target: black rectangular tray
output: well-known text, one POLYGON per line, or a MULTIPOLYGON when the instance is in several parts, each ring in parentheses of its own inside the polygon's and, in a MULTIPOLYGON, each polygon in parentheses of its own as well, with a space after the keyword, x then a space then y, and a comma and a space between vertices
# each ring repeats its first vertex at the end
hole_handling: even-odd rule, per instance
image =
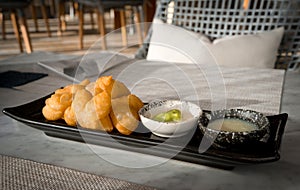
POLYGON ((110 133, 73 127, 68 126, 63 120, 55 121, 47 121, 43 116, 41 111, 45 104, 45 100, 51 95, 49 95, 39 99, 22 105, 3 109, 3 113, 18 121, 35 128, 44 131, 45 135, 84 142, 87 137, 89 139, 88 143, 114 148, 124 149, 131 151, 163 157, 194 163, 206 165, 226 169, 233 169, 235 166, 257 164, 276 161, 280 159, 280 147, 282 138, 288 115, 285 113, 271 116, 267 116, 271 126, 271 134, 267 143, 256 144, 241 150, 230 150, 218 149, 212 146, 203 153, 199 153, 198 150, 202 137, 199 129, 196 130, 188 144, 184 147, 179 147, 176 145, 167 142, 165 138, 158 137, 154 135, 149 131, 140 123, 139 128, 141 128, 147 132, 139 133, 133 132, 131 135, 127 136, 115 131, 110 133), (147 147, 152 147, 151 149, 147 147))

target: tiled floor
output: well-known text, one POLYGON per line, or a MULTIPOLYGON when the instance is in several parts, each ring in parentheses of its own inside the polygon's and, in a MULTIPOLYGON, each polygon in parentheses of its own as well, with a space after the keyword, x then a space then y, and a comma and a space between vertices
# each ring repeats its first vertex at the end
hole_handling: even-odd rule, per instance
MULTIPOLYGON (((89 50, 102 50, 98 47, 100 36, 95 23, 93 29, 89 15, 85 15, 85 23, 84 27, 85 31, 84 40, 84 49, 82 50, 79 49, 78 22, 77 17, 67 19, 67 28, 60 37, 57 33, 58 25, 58 20, 54 18, 49 19, 52 37, 48 37, 43 19, 38 19, 39 31, 35 31, 34 23, 32 19, 27 19, 31 39, 33 48, 33 51, 44 51, 67 54, 83 54, 89 50)), ((106 29, 108 33, 107 44, 108 42, 108 50, 121 51, 128 54, 132 54, 135 53, 138 47, 135 43, 137 41, 137 37, 134 32, 130 32, 132 28, 128 28, 128 37, 129 47, 123 47, 121 41, 121 35, 120 30, 113 31, 113 25, 111 16, 106 14, 106 29)), ((0 59, 3 59, 20 54, 19 47, 14 34, 11 22, 8 18, 5 22, 6 30, 6 39, 2 39, 2 30, 0 29, 1 34, 0 41, 0 59)), ((23 44, 24 50, 25 48, 23 44)))

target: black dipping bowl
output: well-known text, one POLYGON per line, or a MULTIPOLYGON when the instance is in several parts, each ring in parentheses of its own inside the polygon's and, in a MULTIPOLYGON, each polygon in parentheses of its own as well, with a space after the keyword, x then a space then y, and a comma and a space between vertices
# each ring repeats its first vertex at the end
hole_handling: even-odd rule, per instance
POLYGON ((214 111, 210 113, 204 113, 200 118, 199 123, 199 127, 201 132, 204 136, 206 138, 217 148, 234 149, 240 149, 259 144, 260 143, 265 143, 268 141, 270 132, 270 124, 267 118, 261 113, 254 111, 250 110, 236 109, 230 109, 228 110, 220 110, 214 111), (230 119, 228 118, 239 119, 251 123, 257 126, 256 130, 247 131, 239 132, 232 132, 208 128, 209 122, 220 119, 230 119))

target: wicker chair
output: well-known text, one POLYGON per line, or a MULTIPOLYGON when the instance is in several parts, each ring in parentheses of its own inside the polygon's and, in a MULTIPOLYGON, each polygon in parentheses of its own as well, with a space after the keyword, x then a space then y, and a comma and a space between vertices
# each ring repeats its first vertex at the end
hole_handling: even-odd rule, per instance
MULTIPOLYGON (((201 32, 213 39, 219 38, 230 35, 252 34, 261 31, 268 31, 281 26, 285 27, 285 32, 279 48, 277 61, 274 68, 296 69, 299 65, 300 59, 300 2, 299 0, 171 0, 162 0, 157 2, 157 7, 155 17, 160 19, 165 22, 182 27, 195 32, 201 32)), ((139 49, 136 55, 137 58, 145 58, 147 54, 149 43, 151 36, 151 27, 145 41, 143 47, 139 49)))

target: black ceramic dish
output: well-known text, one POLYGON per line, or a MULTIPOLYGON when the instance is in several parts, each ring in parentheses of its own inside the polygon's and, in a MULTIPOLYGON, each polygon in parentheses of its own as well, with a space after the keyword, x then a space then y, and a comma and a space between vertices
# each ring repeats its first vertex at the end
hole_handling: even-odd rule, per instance
POLYGON ((246 146, 251 146, 254 144, 262 143, 266 143, 270 136, 270 124, 268 119, 261 113, 252 110, 236 109, 230 109, 226 110, 217 110, 210 113, 203 113, 200 119, 199 126, 200 130, 209 141, 213 142, 213 146, 220 148, 232 150, 235 149, 241 149, 246 146), (255 130, 235 131, 228 131, 220 129, 212 129, 209 124, 212 122, 217 121, 219 126, 217 127, 221 128, 221 123, 228 119, 241 121, 241 124, 245 124, 249 123, 251 125, 255 126, 255 130))
MULTIPOLYGON (((135 132, 128 136, 123 135, 116 131, 112 131, 111 133, 107 133, 68 126, 65 122, 61 120, 53 122, 47 121, 43 116, 41 112, 46 98, 50 97, 50 95, 17 107, 5 108, 3 113, 27 125, 43 131, 46 135, 56 137, 84 142, 85 142, 84 136, 89 138, 89 143, 90 143, 113 148, 122 148, 124 151, 124 146, 120 146, 125 144, 126 150, 164 157, 170 157, 170 155, 175 155, 171 157, 173 159, 227 169, 233 169, 235 166, 257 164, 276 161, 280 159, 280 145, 288 115, 286 114, 275 115, 267 117, 270 123, 270 136, 267 142, 263 142, 238 150, 218 149, 212 146, 209 149, 202 153, 198 151, 200 143, 203 137, 199 129, 195 131, 191 139, 185 147, 181 147, 174 145, 171 141, 167 143, 165 138, 155 136, 140 124, 138 130, 144 133, 139 133, 135 132), (147 147, 156 147, 151 149, 147 147)), ((209 113, 208 111, 204 111, 205 113, 209 113)))

